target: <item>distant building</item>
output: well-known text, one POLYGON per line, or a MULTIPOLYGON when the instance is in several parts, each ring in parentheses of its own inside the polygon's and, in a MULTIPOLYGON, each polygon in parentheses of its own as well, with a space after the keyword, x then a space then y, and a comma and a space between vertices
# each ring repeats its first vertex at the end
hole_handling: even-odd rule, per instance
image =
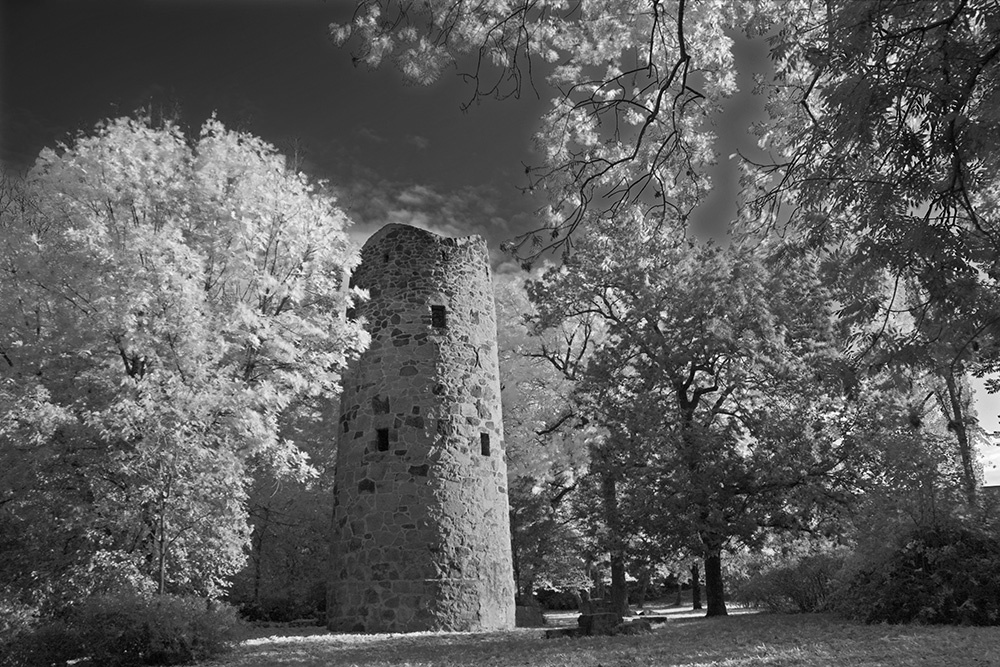
POLYGON ((353 315, 366 318, 373 343, 344 380, 338 441, 331 575, 327 614, 330 629, 375 632, 505 629, 514 626, 514 596, 496 334, 496 317, 486 244, 480 237, 445 238, 413 227, 393 224, 377 232, 366 244, 353 282, 372 295, 353 315))

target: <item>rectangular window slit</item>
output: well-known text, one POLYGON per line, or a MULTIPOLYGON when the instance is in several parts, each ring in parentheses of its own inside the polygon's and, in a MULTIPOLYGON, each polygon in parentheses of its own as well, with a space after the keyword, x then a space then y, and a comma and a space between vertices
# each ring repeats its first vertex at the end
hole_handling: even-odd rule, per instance
POLYGON ((441 305, 431 305, 432 322, 432 326, 442 328, 446 326, 446 315, 445 306, 441 305))
POLYGON ((389 451, 389 429, 385 428, 377 429, 377 451, 389 451))
POLYGON ((481 433, 480 436, 481 452, 483 456, 490 456, 490 438, 488 433, 481 433))

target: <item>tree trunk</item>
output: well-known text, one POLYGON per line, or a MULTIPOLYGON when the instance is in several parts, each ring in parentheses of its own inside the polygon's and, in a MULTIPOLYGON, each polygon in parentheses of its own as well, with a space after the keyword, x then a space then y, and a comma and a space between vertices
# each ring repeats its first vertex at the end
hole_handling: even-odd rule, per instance
POLYGON ((963 488, 968 506, 975 507, 977 500, 977 482, 974 469, 972 448, 969 438, 966 420, 966 412, 961 391, 955 379, 954 372, 950 367, 944 371, 945 380, 951 409, 951 420, 949 426, 954 430, 958 443, 962 466, 962 474, 963 488))
POLYGON ((724 584, 721 563, 721 550, 713 547, 705 557, 705 581, 707 608, 706 616, 711 617, 728 615, 725 603, 724 584))
POLYGON ((254 604, 259 610, 261 606, 260 590, 261 586, 264 552, 264 541, 266 533, 269 528, 269 517, 270 519, 269 506, 262 507, 263 512, 263 516, 261 524, 255 532, 257 536, 256 545, 256 553, 252 560, 254 571, 254 591, 253 598, 254 604))
POLYGON ((166 574, 166 554, 168 547, 168 543, 166 534, 165 501, 161 494, 159 506, 158 529, 157 545, 158 551, 157 557, 158 557, 157 567, 158 571, 158 587, 157 591, 159 595, 165 594, 166 574))
POLYGON ((643 609, 651 578, 651 571, 649 567, 644 567, 639 570, 638 593, 635 603, 640 611, 643 609))
POLYGON ((625 551, 617 500, 617 481, 613 473, 606 470, 602 472, 602 497, 608 530, 611 572, 610 608, 626 617, 629 613, 625 566, 625 551))
POLYGON ((520 550, 517 538, 517 522, 515 512, 511 511, 509 515, 510 519, 511 544, 512 566, 513 574, 515 585, 515 603, 519 605, 525 605, 520 568, 520 550))
POLYGON ((692 609, 697 610, 702 609, 699 566, 697 562, 691 565, 691 580, 692 602, 692 609))
POLYGON ((624 616, 628 616, 631 612, 628 604, 628 596, 624 556, 624 554, 619 551, 611 554, 611 587, 610 596, 611 608, 624 616))

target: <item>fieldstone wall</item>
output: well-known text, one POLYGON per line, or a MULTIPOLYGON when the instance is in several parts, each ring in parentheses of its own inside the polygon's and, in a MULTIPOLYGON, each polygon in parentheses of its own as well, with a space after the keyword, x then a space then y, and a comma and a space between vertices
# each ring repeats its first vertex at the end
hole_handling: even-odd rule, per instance
POLYGON ((373 343, 344 381, 337 458, 331 577, 327 615, 330 629, 372 632, 504 629, 514 627, 514 597, 496 337, 496 318, 486 243, 480 237, 446 238, 412 227, 390 224, 366 242, 353 283, 369 290, 371 299, 359 307, 355 316, 366 318, 373 343))

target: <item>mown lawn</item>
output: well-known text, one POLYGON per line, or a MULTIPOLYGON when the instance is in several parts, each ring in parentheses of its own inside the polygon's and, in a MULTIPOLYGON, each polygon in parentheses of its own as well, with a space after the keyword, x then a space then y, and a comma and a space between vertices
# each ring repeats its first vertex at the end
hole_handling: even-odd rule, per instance
POLYGON ((663 665, 692 667, 797 666, 811 667, 933 665, 950 666, 1000 666, 1000 628, 966 628, 923 626, 865 626, 826 615, 791 615, 749 614, 717 619, 694 618, 671 620, 645 635, 592 638, 544 639, 542 629, 521 629, 506 633, 375 635, 326 634, 316 630, 263 637, 244 642, 229 658, 211 664, 230 667, 359 665, 384 667, 472 665, 476 667, 529 665, 597 667, 663 665))

